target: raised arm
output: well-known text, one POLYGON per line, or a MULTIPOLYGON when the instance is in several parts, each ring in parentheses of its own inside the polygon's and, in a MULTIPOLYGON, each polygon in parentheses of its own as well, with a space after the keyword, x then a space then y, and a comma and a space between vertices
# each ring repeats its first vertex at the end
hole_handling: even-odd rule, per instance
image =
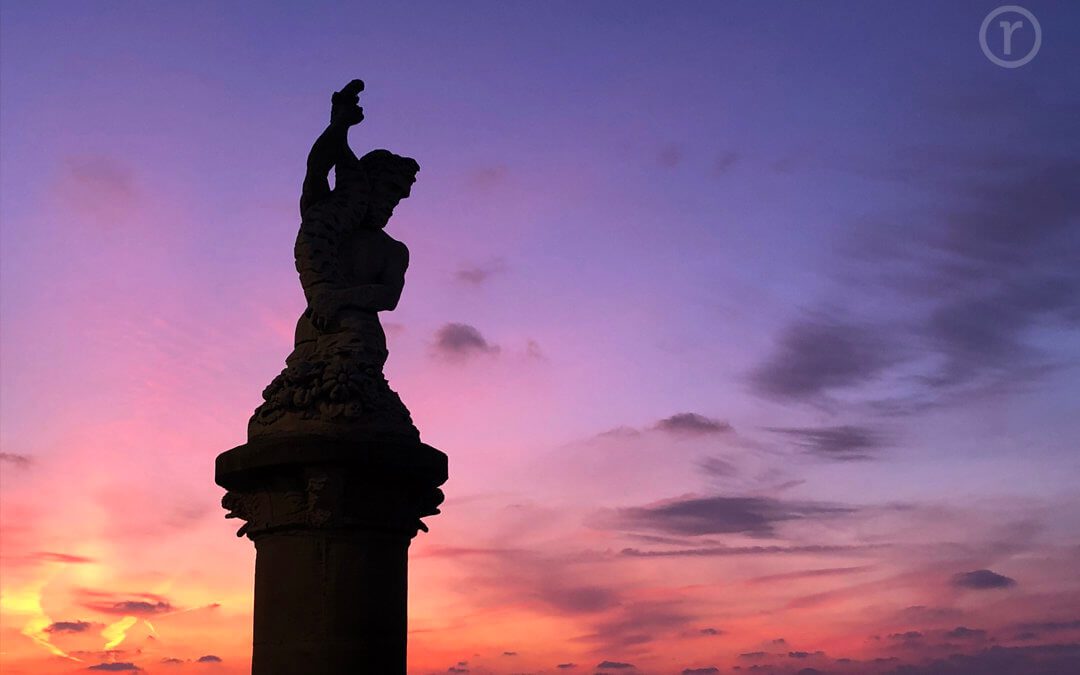
POLYGON ((360 92, 365 88, 362 80, 353 80, 340 91, 333 93, 330 124, 315 141, 307 158, 307 165, 300 203, 301 215, 310 206, 318 202, 330 194, 328 176, 331 169, 341 161, 355 161, 356 158, 348 144, 348 129, 364 120, 363 110, 358 104, 360 92))

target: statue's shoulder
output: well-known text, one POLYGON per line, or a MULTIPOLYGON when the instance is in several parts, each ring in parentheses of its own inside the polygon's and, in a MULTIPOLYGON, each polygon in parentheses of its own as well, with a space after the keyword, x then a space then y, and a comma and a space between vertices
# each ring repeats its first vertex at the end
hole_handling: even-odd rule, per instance
POLYGON ((409 249, 404 243, 392 237, 383 230, 380 231, 384 246, 389 257, 392 257, 402 261, 407 265, 409 258, 409 249))
POLYGON ((375 234, 376 245, 383 259, 396 262, 402 265, 408 265, 408 247, 402 242, 398 241, 389 235, 386 230, 378 230, 375 234))

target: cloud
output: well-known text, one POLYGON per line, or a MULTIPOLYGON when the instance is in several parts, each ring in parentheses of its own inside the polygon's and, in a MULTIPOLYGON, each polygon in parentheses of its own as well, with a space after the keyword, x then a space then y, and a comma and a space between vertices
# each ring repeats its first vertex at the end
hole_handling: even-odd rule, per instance
POLYGON ((731 432, 733 428, 729 423, 707 417, 694 413, 679 413, 658 421, 654 428, 668 433, 684 435, 704 435, 731 432))
POLYGON ((125 615, 117 621, 105 626, 100 633, 102 637, 106 639, 105 649, 110 650, 121 644, 127 637, 127 632, 139 621, 135 616, 125 615))
POLYGON ((623 662, 605 660, 596 665, 597 669, 621 670, 626 669, 632 669, 636 667, 632 664, 623 662))
POLYGON ((54 622, 44 629, 46 632, 53 633, 75 633, 84 632, 92 627, 92 623, 84 621, 62 621, 58 622, 54 622))
POLYGON ((901 621, 907 623, 930 622, 936 622, 956 619, 962 615, 961 611, 957 609, 948 607, 929 607, 922 605, 914 605, 905 608, 897 613, 897 618, 901 621))
POLYGON ((725 631, 719 630, 715 628, 710 627, 706 627, 699 630, 700 634, 708 636, 717 636, 725 634, 725 631))
POLYGON ((739 472, 737 467, 732 463, 720 458, 711 456, 703 459, 699 462, 699 466, 705 474, 715 477, 729 477, 737 475, 739 472))
POLYGON ((51 552, 37 552, 30 555, 29 557, 37 561, 66 563, 71 564, 84 564, 97 562, 94 559, 82 556, 63 553, 51 552))
POLYGON ((928 341, 944 358, 943 366, 924 380, 934 388, 949 388, 986 378, 999 379, 1014 377, 1049 364, 1042 363, 1038 351, 1025 341, 1026 334, 1040 323, 1052 323, 1058 313, 1063 320, 1080 300, 1080 280, 1046 275, 997 284, 996 289, 955 299, 941 305, 931 313, 926 322, 924 332, 928 341))
POLYGON ((640 437, 642 433, 641 431, 632 427, 623 425, 601 432, 596 435, 595 439, 627 439, 640 437))
POLYGON ((796 444, 815 456, 842 461, 871 460, 884 441, 879 433, 867 427, 844 425, 838 426, 807 428, 795 428, 769 427, 769 431, 785 435, 793 439, 796 444))
POLYGON ((607 649, 615 650, 635 645, 639 645, 659 640, 668 641, 684 631, 687 625, 697 620, 697 616, 686 608, 681 600, 650 600, 648 601, 624 602, 608 617, 594 624, 594 633, 581 639, 600 643, 607 649))
POLYGON ((30 456, 21 454, 4 452, 0 452, 0 463, 6 462, 18 468, 23 469, 29 468, 32 464, 33 460, 30 456))
POLYGON ((493 277, 506 271, 506 265, 504 260, 500 258, 485 263, 465 266, 458 269, 455 273, 454 278, 459 282, 475 286, 483 285, 493 277))
POLYGON ((714 675, 721 672, 716 666, 708 666, 710 667, 696 668, 686 668, 682 670, 682 675, 714 675))
POLYGON ((1060 675, 1064 673, 1080 671, 1080 644, 1062 644, 1024 647, 993 646, 974 654, 954 653, 943 659, 935 659, 918 665, 902 665, 886 672, 890 675, 1060 675))
POLYGON ((818 318, 801 320, 791 325, 781 336, 776 350, 772 356, 751 373, 750 382, 753 389, 763 396, 783 400, 806 401, 814 399, 834 390, 865 384, 879 377, 898 357, 896 350, 884 332, 870 326, 842 322, 835 319, 818 318))
POLYGON ((1028 622, 1017 624, 1016 628, 1019 630, 1039 633, 1069 631, 1076 630, 1080 631, 1080 619, 1072 620, 1032 622, 1028 622))
POLYGON ((172 612, 176 609, 167 599, 157 595, 144 593, 133 595, 137 597, 125 597, 110 593, 90 590, 80 591, 84 598, 83 604, 88 608, 106 614, 145 616, 172 612))
POLYGON ((759 537, 773 537, 778 524, 789 521, 841 517, 855 512, 854 508, 829 503, 785 501, 766 497, 744 497, 710 496, 706 497, 682 497, 641 507, 622 508, 617 511, 617 520, 622 527, 629 529, 642 529, 677 535, 692 536, 741 533, 759 537))
POLYGON ((864 402, 889 414, 912 414, 949 404, 970 403, 978 396, 1008 394, 1071 364, 1062 352, 1080 324, 1080 237, 1076 236, 1080 213, 1080 162, 1077 158, 1076 103, 1049 99, 1036 89, 1016 87, 1007 91, 950 91, 948 97, 938 93, 922 107, 933 110, 943 128, 963 129, 963 133, 932 143, 894 147, 853 162, 833 152, 823 166, 853 171, 863 179, 893 182, 910 197, 904 207, 864 214, 851 224, 852 236, 835 263, 844 292, 826 300, 829 306, 863 307, 855 333, 848 335, 851 322, 834 319, 795 320, 782 331, 779 350, 752 372, 750 380, 758 394, 787 401, 814 401, 831 392, 881 380, 886 397, 864 402), (873 355, 875 342, 886 348, 877 359, 873 355), (978 142, 962 141, 977 129, 978 142))
POLYGON ((634 557, 720 557, 754 555, 809 555, 848 554, 860 552, 879 547, 875 545, 818 545, 784 546, 708 546, 693 548, 644 551, 633 548, 624 548, 619 554, 634 557))
POLYGON ((681 438, 699 438, 733 433, 734 429, 730 423, 691 412, 682 412, 659 420, 649 427, 637 428, 625 425, 613 428, 597 434, 592 440, 615 439, 625 440, 640 437, 647 433, 659 433, 681 438))
POLYGON ((951 583, 954 587, 978 590, 1004 589, 1012 587, 1017 584, 1016 580, 996 573, 987 569, 982 569, 969 572, 959 573, 953 576, 951 583))
POLYGON ((472 602, 497 607, 509 605, 528 608, 532 611, 545 615, 566 615, 576 617, 584 615, 600 615, 620 605, 623 601, 616 581, 609 576, 598 575, 592 566, 598 559, 561 551, 542 552, 526 549, 474 548, 468 549, 436 549, 435 555, 460 559, 471 575, 469 584, 460 589, 472 602), (591 567, 582 572, 582 564, 591 567))
POLYGON ((577 667, 577 664, 573 663, 561 663, 556 666, 556 668, 561 669, 573 669, 577 667))
POLYGON ((219 663, 223 662, 223 659, 215 655, 205 655, 198 658, 196 662, 201 663, 219 663))
POLYGON ((112 663, 104 663, 88 667, 87 670, 96 671, 121 672, 135 672, 142 671, 143 669, 130 662, 116 662, 112 663))
POLYGON ((619 602, 619 597, 617 592, 610 588, 596 585, 574 585, 564 586, 560 583, 544 587, 542 597, 544 602, 561 611, 574 614, 596 612, 616 606, 619 602))
MULTIPOLYGON (((903 180, 923 191, 930 206, 906 217, 911 221, 900 227, 887 215, 888 226, 862 233, 863 285, 895 298, 894 305, 908 310, 906 338, 924 356, 913 394, 917 409, 942 401, 970 400, 974 393, 1008 391, 1064 366, 1031 338, 1040 331, 1075 330, 1080 324, 1080 269, 1080 237, 1076 237, 1076 224, 1080 218, 1080 160, 1061 152, 1059 137, 1049 140, 1054 152, 1002 152, 991 148, 923 147, 895 153, 889 170, 903 175, 903 180)), ((1043 113, 1048 106, 1039 106, 1021 117, 1043 113)))
POLYGON ((841 576, 859 573, 874 569, 870 566, 854 566, 848 567, 813 569, 761 576, 749 579, 745 582, 750 585, 763 584, 769 584, 777 582, 785 582, 800 579, 841 576))
POLYGON ((97 608, 108 613, 125 614, 156 614, 171 611, 173 608, 169 603, 161 601, 156 602, 140 601, 123 601, 114 604, 106 608, 99 607, 97 608))
POLYGON ((462 359, 481 354, 493 354, 499 352, 499 347, 488 342, 476 328, 468 324, 456 323, 447 323, 437 331, 435 338, 435 349, 438 354, 453 359, 462 359))
POLYGON ((946 637, 958 639, 985 639, 987 636, 987 631, 982 629, 973 629, 963 626, 959 626, 945 633, 946 637))

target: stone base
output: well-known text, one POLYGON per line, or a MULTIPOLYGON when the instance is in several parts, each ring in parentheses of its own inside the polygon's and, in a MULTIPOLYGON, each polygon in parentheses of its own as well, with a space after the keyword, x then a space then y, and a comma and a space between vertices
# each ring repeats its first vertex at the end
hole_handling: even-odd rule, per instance
POLYGON ((282 436, 250 442, 217 456, 216 482, 228 490, 222 502, 231 517, 245 521, 237 535, 252 538, 257 550, 255 589, 253 675, 332 675, 360 673, 395 675, 406 673, 407 593, 407 552, 412 536, 425 527, 420 518, 436 514, 443 495, 438 488, 447 478, 447 455, 420 442, 350 441, 314 436, 282 436))

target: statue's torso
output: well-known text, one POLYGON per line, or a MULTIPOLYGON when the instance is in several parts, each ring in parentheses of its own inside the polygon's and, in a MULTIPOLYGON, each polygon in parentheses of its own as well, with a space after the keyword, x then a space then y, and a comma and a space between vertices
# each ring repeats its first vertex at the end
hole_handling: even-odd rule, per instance
POLYGON ((349 286, 380 283, 388 263, 392 258, 400 255, 401 244, 381 230, 359 230, 351 234, 344 243, 342 274, 344 285, 349 286))

